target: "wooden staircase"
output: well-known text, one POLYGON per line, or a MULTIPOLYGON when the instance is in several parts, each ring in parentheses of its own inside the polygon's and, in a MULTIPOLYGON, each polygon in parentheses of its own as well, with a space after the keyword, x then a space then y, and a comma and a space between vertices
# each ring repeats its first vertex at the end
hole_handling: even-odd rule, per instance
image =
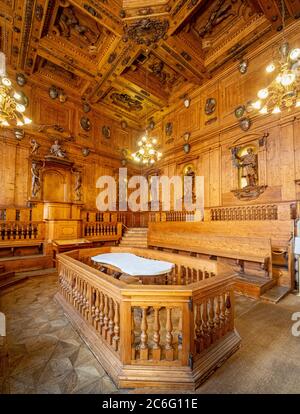
POLYGON ((15 275, 15 272, 10 271, 6 271, 4 266, 2 265, 0 265, 0 289, 6 288, 19 283, 23 281, 28 279, 29 278, 25 275, 15 275))
POLYGON ((148 228, 130 228, 125 231, 125 232, 120 242, 120 246, 123 247, 136 247, 147 248, 147 240, 148 228))

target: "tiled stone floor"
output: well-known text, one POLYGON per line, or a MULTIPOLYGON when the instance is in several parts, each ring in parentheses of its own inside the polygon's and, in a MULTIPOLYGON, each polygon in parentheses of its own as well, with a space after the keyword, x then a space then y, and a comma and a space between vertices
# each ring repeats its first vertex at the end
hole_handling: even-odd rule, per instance
MULTIPOLYGON (((120 393, 91 352, 70 324, 53 297, 57 290, 57 276, 53 275, 32 278, 21 285, 5 292, 0 297, 0 310, 7 315, 7 328, 8 358, 0 358, 0 393, 120 393)), ((242 338, 242 347, 198 389, 196 393, 300 393, 300 339, 291 335, 291 316, 293 312, 300 312, 300 297, 290 295, 276 305, 268 304, 237 296, 236 305, 236 326, 242 338)), ((163 393, 165 390, 131 390, 130 392, 163 393)))

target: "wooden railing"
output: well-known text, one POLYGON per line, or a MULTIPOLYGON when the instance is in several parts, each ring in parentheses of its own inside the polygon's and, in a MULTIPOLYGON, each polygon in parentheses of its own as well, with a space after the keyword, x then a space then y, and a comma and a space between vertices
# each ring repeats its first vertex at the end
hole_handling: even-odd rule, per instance
POLYGON ((122 236, 122 223, 112 222, 84 222, 83 225, 83 236, 90 239, 105 240, 119 240, 122 236))
MULTIPOLYGON (((226 358, 239 347, 240 339, 234 328, 233 287, 235 275, 226 273, 222 275, 216 274, 218 270, 215 262, 210 263, 196 258, 186 258, 190 263, 189 268, 192 275, 194 269, 199 274, 205 274, 204 266, 213 267, 214 276, 209 278, 199 277, 178 279, 180 284, 162 285, 143 285, 138 282, 129 284, 122 280, 117 279, 85 264, 91 256, 108 251, 115 252, 128 251, 128 249, 110 248, 78 250, 58 256, 59 292, 56 297, 101 361, 118 386, 123 387, 163 386, 194 389, 200 383, 226 358)), ((178 256, 166 253, 133 248, 129 250, 137 255, 150 256, 154 259, 173 259, 179 260, 178 256)), ((181 265, 187 267, 187 262, 181 265)))
POLYGON ((7 241, 16 241, 27 240, 25 241, 34 240, 44 240, 45 236, 45 231, 44 222, 31 222, 9 221, 0 221, 0 242, 7 241))
POLYGON ((247 220, 278 220, 278 205, 255 205, 253 206, 226 207, 210 208, 210 221, 224 221, 247 220))

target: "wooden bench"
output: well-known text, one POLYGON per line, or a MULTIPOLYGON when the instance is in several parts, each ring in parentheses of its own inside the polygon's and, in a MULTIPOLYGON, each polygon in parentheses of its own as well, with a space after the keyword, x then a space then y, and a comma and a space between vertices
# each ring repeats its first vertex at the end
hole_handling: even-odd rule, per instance
POLYGON ((0 258, 20 256, 24 256, 38 254, 40 255, 43 254, 44 246, 44 240, 28 239, 23 240, 10 240, 0 241, 0 258))
MULTIPOLYGON (((293 240, 294 224, 293 220, 279 221, 270 220, 253 221, 212 222, 178 223, 149 223, 148 244, 151 247, 166 248, 184 252, 207 254, 219 258, 234 259, 240 267, 239 272, 250 275, 252 279, 248 283, 254 283, 255 276, 260 276, 277 279, 273 282, 292 289, 293 285, 293 240), (261 273, 259 269, 264 269, 265 273, 261 273)), ((258 288, 261 293, 264 289, 258 288)), ((268 279, 262 282, 268 283, 268 279)))
POLYGON ((205 255, 213 257, 235 259, 237 264, 240 268, 240 272, 244 272, 245 261, 259 263, 261 268, 266 276, 271 274, 271 259, 272 255, 271 248, 271 241, 267 238, 254 238, 225 236, 217 235, 213 235, 206 233, 199 234, 190 232, 181 233, 168 231, 169 232, 158 232, 152 229, 148 232, 148 247, 164 248, 172 250, 183 251, 205 255))

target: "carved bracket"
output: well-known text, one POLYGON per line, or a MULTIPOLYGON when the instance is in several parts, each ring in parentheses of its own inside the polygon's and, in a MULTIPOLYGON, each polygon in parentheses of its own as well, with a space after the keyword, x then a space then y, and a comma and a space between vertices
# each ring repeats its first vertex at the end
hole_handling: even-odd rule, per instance
POLYGON ((248 201, 249 200, 254 200, 258 198, 266 189, 268 185, 265 185, 261 186, 248 186, 241 189, 234 190, 230 191, 234 194, 234 196, 240 200, 248 201))

